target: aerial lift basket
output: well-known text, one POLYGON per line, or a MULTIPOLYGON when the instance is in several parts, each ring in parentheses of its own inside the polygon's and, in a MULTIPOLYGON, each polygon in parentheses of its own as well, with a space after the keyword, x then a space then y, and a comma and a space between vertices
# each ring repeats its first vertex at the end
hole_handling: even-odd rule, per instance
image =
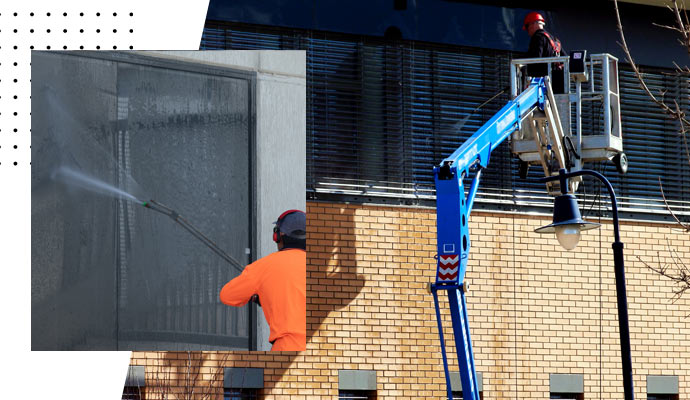
MULTIPOLYGON (((549 119, 549 109, 542 113, 534 113, 513 135, 511 143, 511 151, 521 159, 521 176, 525 177, 528 165, 541 165, 546 176, 557 175, 560 153, 565 158, 563 164, 571 171, 581 170, 585 162, 591 162, 611 160, 619 171, 624 174, 627 169, 627 158, 623 152, 621 125, 619 88, 617 59, 609 54, 597 54, 587 57, 586 51, 573 51, 569 56, 542 58, 516 59, 511 61, 511 95, 514 99, 522 90, 525 68, 529 64, 546 64, 550 79, 553 74, 563 73, 565 77, 563 88, 558 87, 549 92, 549 102, 557 106, 550 111, 553 115, 549 119), (591 123, 585 128, 583 124, 582 104, 593 105, 587 109, 596 110, 589 121, 600 120, 602 123, 591 123), (558 143, 558 137, 562 138, 562 142, 558 143), (557 134, 560 128, 563 135, 557 134)), ((561 192, 557 182, 547 187, 551 194, 558 196, 561 192)), ((576 190, 578 182, 572 181, 570 191, 576 190)))

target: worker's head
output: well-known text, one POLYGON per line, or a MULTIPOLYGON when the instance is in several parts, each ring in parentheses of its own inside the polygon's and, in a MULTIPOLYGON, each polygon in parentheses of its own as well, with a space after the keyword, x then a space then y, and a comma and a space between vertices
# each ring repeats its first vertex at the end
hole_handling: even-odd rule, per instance
POLYGON ((529 12, 525 18, 523 24, 523 30, 526 30, 531 37, 534 33, 540 29, 543 29, 545 25, 545 20, 541 14, 537 12, 529 12))
POLYGON ((288 210, 281 214, 274 223, 275 225, 273 229, 273 239, 276 243, 279 250, 286 248, 298 248, 306 250, 306 215, 303 211, 292 209, 294 210, 288 210))

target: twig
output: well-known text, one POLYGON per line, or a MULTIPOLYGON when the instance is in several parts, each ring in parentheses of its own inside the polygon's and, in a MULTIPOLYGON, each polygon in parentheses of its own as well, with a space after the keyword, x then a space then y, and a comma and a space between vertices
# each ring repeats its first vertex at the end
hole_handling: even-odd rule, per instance
MULTIPOLYGON (((683 43, 685 46, 690 55, 690 33, 686 25, 683 21, 680 12, 678 5, 676 0, 673 0, 674 12, 678 26, 678 30, 682 33, 684 39, 683 43)), ((686 22, 687 20, 687 13, 686 15, 686 22)))
POLYGON ((689 225, 685 225, 675 214, 670 207, 665 196, 661 180, 661 177, 658 177, 660 190, 662 195, 663 200, 665 204, 666 208, 671 215, 676 221, 686 232, 690 232, 690 223, 689 225))
MULTIPOLYGON (((681 29, 677 27, 673 26, 658 24, 653 22, 652 25, 666 29, 677 31, 683 33, 685 32, 681 29)), ((681 43, 683 43, 682 40, 681 43)))
POLYGON ((687 137, 684 133, 682 136, 682 138, 684 143, 684 147, 686 152, 686 156, 688 160, 688 161, 690 165, 690 150, 688 144, 687 137))

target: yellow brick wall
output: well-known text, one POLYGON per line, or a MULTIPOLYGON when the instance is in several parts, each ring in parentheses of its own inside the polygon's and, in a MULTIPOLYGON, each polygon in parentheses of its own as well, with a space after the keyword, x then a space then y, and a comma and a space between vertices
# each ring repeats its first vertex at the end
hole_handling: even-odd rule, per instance
MULTIPOLYGON (((198 371, 196 395, 211 388, 220 397, 223 376, 222 367, 263 367, 266 385, 262 393, 267 399, 334 399, 338 393, 338 369, 376 370, 378 399, 445 398, 445 383, 433 299, 425 288, 435 277, 435 209, 308 202, 307 351, 299 353, 193 353, 191 362, 187 353, 133 352, 131 365, 145 365, 149 397, 162 390, 154 382, 157 375, 183 392, 187 370, 198 371)), ((575 251, 562 251, 555 238, 534 234, 534 228, 550 223, 548 216, 475 212, 470 219, 472 248, 466 280, 470 285, 467 300, 477 370, 483 373, 484 399, 548 399, 550 373, 572 373, 584 375, 585 399, 623 399, 616 301, 611 243, 613 236, 610 221, 603 221, 602 229, 586 232, 575 251)), ((673 229, 672 225, 621 222, 621 234, 624 245, 636 398, 646 398, 646 375, 679 375, 680 399, 690 396, 690 293, 672 303, 673 285, 645 267, 642 261, 662 266, 673 262, 673 250, 681 260, 690 261, 690 235, 673 229)), ((441 300, 452 367, 457 371, 446 302, 441 300)))

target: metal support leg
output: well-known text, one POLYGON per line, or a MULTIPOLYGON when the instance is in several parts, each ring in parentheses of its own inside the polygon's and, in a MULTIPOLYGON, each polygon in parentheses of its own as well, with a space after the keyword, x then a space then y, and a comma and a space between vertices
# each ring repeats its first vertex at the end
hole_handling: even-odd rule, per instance
POLYGON ((448 400, 453 400, 452 389, 443 333, 443 328, 437 290, 445 290, 448 294, 449 305, 458 360, 460 378, 462 385, 463 399, 470 400, 480 400, 473 354, 469 330, 468 317, 466 310, 465 296, 461 286, 452 285, 446 286, 440 286, 432 285, 431 291, 433 292, 440 340, 446 378, 448 400))
POLYGON ((462 288, 448 291, 449 304, 453 326, 461 380, 463 391, 463 399, 468 400, 480 400, 474 358, 469 330, 468 317, 466 310, 465 294, 462 288))
POLYGON ((453 400, 452 391, 452 387, 450 377, 445 346, 445 342, 443 332, 443 326, 441 317, 439 304, 438 295, 436 287, 432 286, 432 293, 434 297, 434 301, 436 310, 436 314, 440 338, 446 382, 447 394, 449 400, 453 400))

